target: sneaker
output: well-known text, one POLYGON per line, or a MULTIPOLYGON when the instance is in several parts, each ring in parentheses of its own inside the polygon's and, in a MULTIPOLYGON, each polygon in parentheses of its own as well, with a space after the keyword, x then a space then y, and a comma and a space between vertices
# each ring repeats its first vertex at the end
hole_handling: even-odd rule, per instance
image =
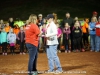
POLYGON ((46 73, 54 73, 56 71, 52 70, 47 70, 46 73))
POLYGON ((56 70, 54 73, 57 74, 63 73, 63 71, 56 70))
POLYGON ((31 75, 38 75, 38 72, 35 72, 31 75))
POLYGON ((22 53, 20 51, 20 55, 22 55, 22 53))
POLYGON ((3 52, 2 55, 5 55, 3 52))
POLYGON ((83 50, 82 48, 82 52, 85 52, 84 48, 83 50))
POLYGON ((92 52, 95 50, 90 50, 92 52))
POLYGON ((71 53, 70 49, 68 52, 69 53, 71 53))
POLYGON ((7 55, 7 53, 4 54, 7 55))
POLYGON ((23 52, 23 55, 25 55, 25 52, 23 52))
POLYGON ((78 48, 76 51, 77 52, 79 52, 78 48))
POLYGON ((100 51, 96 51, 94 52, 98 52, 100 51))
POLYGON ((65 53, 67 53, 67 50, 65 50, 65 53))
POLYGON ((61 53, 60 49, 58 52, 61 53))

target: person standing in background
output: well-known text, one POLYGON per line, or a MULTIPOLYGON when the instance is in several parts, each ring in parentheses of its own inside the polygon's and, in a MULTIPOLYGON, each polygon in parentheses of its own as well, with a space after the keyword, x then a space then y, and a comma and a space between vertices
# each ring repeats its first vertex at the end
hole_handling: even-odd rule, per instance
POLYGON ((63 41, 65 48, 65 53, 68 53, 66 52, 70 53, 71 51, 69 49, 69 44, 70 34, 71 32, 70 27, 68 23, 65 23, 65 27, 63 29, 63 40, 65 41, 63 41))
POLYGON ((16 34, 14 33, 12 28, 11 27, 10 31, 7 36, 7 40, 10 46, 10 50, 12 55, 16 54, 15 53, 15 51, 13 50, 15 50, 16 38, 16 34))
POLYGON ((14 21, 12 17, 10 18, 9 18, 8 22, 11 28, 14 28, 14 21))
POLYGON ((37 75, 37 67, 36 69, 37 61, 37 56, 38 52, 37 48, 38 48, 39 39, 40 29, 38 28, 37 21, 37 16, 35 14, 31 14, 29 17, 29 21, 28 19, 29 22, 25 29, 25 41, 27 48, 29 52, 29 58, 28 67, 29 75, 37 75))
MULTIPOLYGON (((69 24, 70 27, 71 33, 74 25, 74 20, 70 17, 70 13, 68 11, 66 14, 66 18, 62 20, 64 21, 61 22, 61 26, 63 29, 66 22, 69 24)), ((71 46, 71 50, 73 51, 74 50, 73 45, 73 37, 72 33, 70 34, 71 46)))
POLYGON ((3 28, 1 33, 1 37, 0 38, 1 38, 2 50, 2 55, 7 55, 7 32, 6 34, 5 28, 3 28))
POLYGON ((17 38, 19 41, 20 49, 20 53, 21 55, 26 53, 24 51, 25 39, 25 35, 24 28, 22 27, 20 27, 20 31, 17 36, 17 38))
POLYGON ((61 44, 61 41, 62 31, 60 27, 59 23, 56 23, 57 27, 57 33, 58 31, 57 35, 58 39, 58 44, 59 42, 57 49, 60 54, 61 52, 60 48, 61 44))
POLYGON ((96 26, 96 47, 95 52, 99 52, 100 50, 100 17, 99 15, 98 21, 98 23, 97 21, 95 28, 96 26))
POLYGON ((82 27, 83 39, 84 48, 88 48, 89 44, 88 35, 89 37, 89 20, 90 19, 86 18, 84 19, 84 23, 82 27))
POLYGON ((96 24, 94 16, 91 20, 91 22, 89 24, 89 29, 90 39, 91 51, 90 49, 91 53, 93 51, 95 51, 96 43, 96 33, 95 28, 96 24))

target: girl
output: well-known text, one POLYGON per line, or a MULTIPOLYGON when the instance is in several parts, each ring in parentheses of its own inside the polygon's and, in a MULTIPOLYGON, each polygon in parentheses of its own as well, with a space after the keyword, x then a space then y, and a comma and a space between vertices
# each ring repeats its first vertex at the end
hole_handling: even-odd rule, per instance
POLYGON ((58 35, 57 33, 58 41, 59 43, 57 48, 59 53, 61 53, 60 48, 61 41, 62 29, 61 31, 59 23, 56 24, 57 26, 58 35))
POLYGON ((75 23, 74 27, 75 27, 72 32, 73 37, 74 47, 75 51, 79 51, 81 47, 81 42, 82 32, 79 26, 79 23, 75 23))
POLYGON ((19 41, 20 47, 20 54, 25 54, 24 49, 25 39, 25 35, 23 27, 20 27, 20 31, 17 36, 19 41))
POLYGON ((65 28, 63 30, 63 34, 64 32, 63 37, 63 41, 65 48, 65 53, 70 52, 68 53, 72 52, 69 50, 69 44, 70 34, 71 32, 70 27, 68 23, 65 23, 65 28))
POLYGON ((5 30, 7 33, 8 34, 10 30, 11 26, 10 28, 9 23, 6 23, 5 30))
POLYGON ((44 35, 45 35, 46 27, 46 23, 43 23, 42 30, 42 41, 43 45, 44 49, 43 47, 44 51, 45 53, 46 41, 44 35))
POLYGON ((1 37, 0 38, 1 38, 2 48, 2 53, 3 55, 7 55, 7 33, 6 33, 4 28, 3 28, 1 33, 1 37))
MULTIPOLYGON (((17 36, 20 30, 19 26, 16 24, 13 30, 14 34, 16 34, 16 36, 17 36)), ((16 49, 19 49, 19 41, 16 37, 16 49)))
POLYGON ((87 18, 85 18, 84 21, 84 23, 82 27, 83 39, 83 43, 86 48, 88 48, 89 44, 88 38, 89 34, 88 28, 89 26, 88 21, 89 23, 89 19, 87 18))
POLYGON ((91 20, 91 22, 89 24, 89 28, 90 40, 91 47, 91 51, 94 51, 96 46, 95 41, 96 43, 96 35, 95 28, 96 22, 94 16, 91 20))
POLYGON ((10 50, 12 55, 14 55, 14 50, 16 39, 16 34, 14 33, 12 28, 11 27, 10 31, 7 36, 7 40, 10 45, 10 50))

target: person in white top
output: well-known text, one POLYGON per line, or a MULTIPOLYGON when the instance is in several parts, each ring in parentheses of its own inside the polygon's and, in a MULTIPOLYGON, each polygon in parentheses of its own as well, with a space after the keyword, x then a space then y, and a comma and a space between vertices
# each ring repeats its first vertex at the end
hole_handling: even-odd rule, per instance
POLYGON ((54 21, 54 16, 52 14, 48 14, 50 15, 47 15, 47 22, 48 22, 46 26, 46 34, 45 32, 46 42, 47 48, 46 49, 49 66, 49 68, 48 72, 54 72, 59 73, 57 72, 61 73, 62 72, 62 68, 60 63, 59 58, 57 55, 57 48, 58 44, 57 35, 57 27, 54 22, 53 19, 54 21), (54 71, 55 66, 56 66, 56 71, 54 71), (54 65, 54 64, 55 64, 56 65, 54 65))

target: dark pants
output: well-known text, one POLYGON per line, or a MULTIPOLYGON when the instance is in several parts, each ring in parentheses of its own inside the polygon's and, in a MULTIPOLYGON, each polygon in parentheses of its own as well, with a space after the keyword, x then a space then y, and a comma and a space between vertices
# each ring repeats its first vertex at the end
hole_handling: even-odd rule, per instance
POLYGON ((42 37, 43 47, 44 51, 46 51, 46 41, 45 37, 42 37))
POLYGON ((84 45, 89 44, 88 39, 88 34, 87 33, 83 33, 83 43, 84 45))
POLYGON ((64 39, 64 42, 65 50, 69 50, 69 39, 64 39))
POLYGON ((70 34, 71 46, 71 51, 75 50, 74 49, 73 37, 72 33, 70 34))
POLYGON ((20 40, 19 44, 20 42, 20 52, 24 52, 24 48, 25 42, 23 41, 22 43, 20 40))
POLYGON ((74 47, 75 51, 76 49, 80 50, 81 46, 81 37, 77 38, 75 38, 73 39, 74 47))
POLYGON ((14 46, 10 46, 11 55, 12 54, 14 54, 14 48, 15 50, 14 46))
POLYGON ((58 44, 59 42, 57 49, 60 50, 60 47, 61 37, 58 38, 58 44))
POLYGON ((37 63, 37 56, 38 52, 37 47, 31 44, 27 43, 26 44, 27 48, 29 52, 29 60, 28 67, 29 75, 33 74, 31 72, 37 71, 36 67, 37 63))
POLYGON ((82 36, 81 38, 81 49, 84 49, 83 42, 82 36))
POLYGON ((8 51, 7 50, 7 42, 3 42, 5 43, 2 43, 2 53, 6 52, 5 53, 8 51))

